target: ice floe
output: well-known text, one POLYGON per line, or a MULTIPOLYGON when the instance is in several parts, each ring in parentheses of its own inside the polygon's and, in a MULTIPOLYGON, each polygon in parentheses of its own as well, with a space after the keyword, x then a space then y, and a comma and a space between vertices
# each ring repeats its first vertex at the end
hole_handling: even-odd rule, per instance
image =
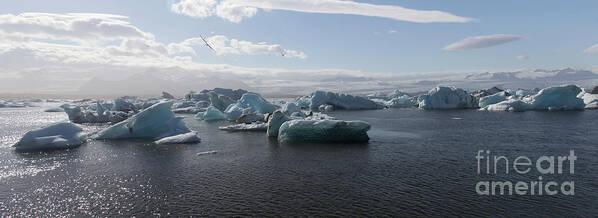
POLYGON ((187 133, 172 136, 168 137, 165 137, 154 142, 157 144, 180 144, 197 143, 201 141, 199 137, 198 138, 197 133, 192 131, 187 133))
POLYGON ((185 134, 191 132, 182 121, 182 118, 178 117, 171 111, 172 101, 167 101, 156 104, 121 122, 98 132, 95 137, 97 139, 118 139, 139 138, 143 138, 156 140, 181 134, 185 134))
POLYGON ((83 143, 81 132, 84 130, 80 127, 71 123, 58 123, 43 128, 27 132, 14 146, 16 150, 33 150, 56 149, 61 149, 77 147, 83 143))
POLYGON ((420 95, 418 98, 418 107, 422 109, 463 109, 476 108, 478 105, 474 97, 463 90, 459 88, 451 87, 446 87, 440 86, 431 90, 426 94, 420 95))
POLYGON ((206 112, 200 112, 195 115, 196 119, 208 121, 223 120, 227 119, 226 118, 226 115, 220 111, 220 110, 213 106, 209 106, 205 111, 206 112))
POLYGON ((257 123, 248 123, 250 124, 243 123, 225 126, 219 127, 220 130, 235 132, 246 131, 261 131, 266 132, 268 127, 268 123, 259 122, 255 122, 257 123))
MULTIPOLYGON (((342 94, 325 91, 316 91, 307 96, 305 96, 298 100, 298 105, 309 107, 313 111, 319 111, 321 105, 332 105, 334 110, 355 110, 378 109, 383 108, 383 106, 371 100, 362 97, 345 94, 342 94)), ((326 107, 323 108, 325 111, 326 107)))
POLYGON ((291 120, 283 123, 279 130, 278 139, 279 142, 353 142, 365 142, 369 141, 369 137, 366 132, 371 129, 368 123, 361 121, 324 120, 291 120))

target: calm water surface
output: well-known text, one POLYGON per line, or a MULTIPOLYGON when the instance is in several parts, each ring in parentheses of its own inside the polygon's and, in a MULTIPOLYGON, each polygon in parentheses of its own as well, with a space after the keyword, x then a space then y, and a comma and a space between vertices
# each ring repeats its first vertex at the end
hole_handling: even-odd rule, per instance
MULTIPOLYGON (((336 112, 330 114, 340 119, 363 120, 372 124, 369 144, 281 144, 267 138, 264 133, 230 133, 218 130, 225 122, 203 122, 187 117, 185 121, 191 129, 199 132, 202 143, 185 145, 155 145, 148 141, 91 141, 75 149, 46 152, 19 153, 10 148, 25 132, 67 118, 64 113, 44 113, 42 108, 10 109, 0 109, 0 216, 169 216, 447 216, 594 216, 598 210, 598 120, 598 111, 562 112, 490 113, 472 110, 456 111, 423 111, 412 109, 336 112), (566 155, 573 149, 578 157, 574 175, 545 176, 544 180, 575 181, 575 195, 535 196, 477 196, 474 185, 481 180, 537 181, 537 174, 477 175, 477 150, 489 150, 494 154, 513 158, 524 155, 534 158, 544 155, 566 155)), ((85 128, 91 132, 102 127, 90 126, 85 128)))

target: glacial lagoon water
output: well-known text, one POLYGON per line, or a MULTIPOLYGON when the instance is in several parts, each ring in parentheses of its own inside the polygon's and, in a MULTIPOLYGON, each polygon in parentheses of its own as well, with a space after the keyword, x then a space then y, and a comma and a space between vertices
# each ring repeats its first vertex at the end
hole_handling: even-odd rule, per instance
MULTIPOLYGON (((480 216, 594 216, 598 211, 598 111, 560 112, 493 113, 471 110, 427 111, 412 109, 391 109, 368 111, 346 111, 329 113, 340 119, 368 121, 372 126, 369 143, 349 144, 279 144, 259 132, 230 133, 217 129, 228 122, 202 122, 187 116, 184 122, 202 138, 202 143, 183 145, 157 145, 143 140, 91 141, 76 149, 27 153, 17 152, 11 147, 25 132, 66 118, 65 113, 45 113, 42 108, 0 108, 0 216, 38 216, 47 217, 70 216, 265 216, 480 216), (474 185, 481 180, 537 181, 537 174, 521 174, 478 175, 476 155, 479 150, 490 150, 492 155, 539 157, 543 155, 567 155, 573 149, 578 158, 573 175, 544 175, 544 180, 575 181, 575 195, 533 196, 504 195, 479 197, 474 185)), ((92 131, 102 126, 88 126, 88 130, 92 131)))

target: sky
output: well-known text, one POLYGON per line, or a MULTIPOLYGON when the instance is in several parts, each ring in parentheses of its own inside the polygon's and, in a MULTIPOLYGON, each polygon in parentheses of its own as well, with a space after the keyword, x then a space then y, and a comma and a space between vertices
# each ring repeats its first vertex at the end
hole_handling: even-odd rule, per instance
POLYGON ((119 69, 143 72, 146 68, 156 69, 176 67, 216 75, 244 75, 243 79, 287 74, 313 76, 333 72, 364 76, 409 74, 416 72, 456 71, 478 71, 529 68, 588 67, 598 66, 598 1, 579 1, 571 2, 547 0, 527 1, 514 0, 492 1, 467 0, 457 1, 435 0, 361 0, 357 1, 339 0, 162 0, 140 1, 123 0, 83 1, 66 0, 46 1, 21 0, 0 2, 0 61, 0 78, 24 78, 43 73, 46 78, 63 81, 97 77, 105 78, 118 76, 119 69), (199 36, 204 36, 215 52, 206 46, 199 36))

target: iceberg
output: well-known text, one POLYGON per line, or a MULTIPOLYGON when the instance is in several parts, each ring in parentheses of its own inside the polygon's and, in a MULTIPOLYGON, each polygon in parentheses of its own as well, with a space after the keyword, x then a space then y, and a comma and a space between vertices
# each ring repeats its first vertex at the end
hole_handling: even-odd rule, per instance
POLYGON ((175 99, 175 97, 171 94, 167 92, 164 92, 163 90, 162 94, 162 98, 165 99, 175 99))
POLYGON ((334 109, 347 110, 360 110, 375 109, 379 109, 383 108, 383 106, 371 100, 362 97, 336 93, 324 91, 314 91, 311 95, 303 97, 302 100, 297 101, 301 107, 302 106, 309 102, 309 108, 313 111, 318 111, 321 105, 332 105, 334 109))
POLYGON ((291 115, 296 112, 302 113, 301 108, 294 103, 290 102, 288 103, 286 103, 282 106, 281 111, 282 112, 287 115, 291 115))
POLYGON ((132 111, 136 113, 137 112, 137 108, 136 107, 132 102, 128 101, 127 100, 125 97, 121 97, 114 100, 114 103, 111 109, 111 111, 118 111, 127 112, 132 111))
POLYGON ((418 96, 418 100, 419 108, 428 110, 433 109, 467 109, 474 108, 478 106, 478 104, 473 96, 469 94, 465 91, 461 89, 453 87, 444 87, 440 86, 431 90, 426 94, 418 96))
POLYGON ((53 108, 49 108, 43 111, 46 112, 64 112, 64 109, 59 107, 55 107, 53 108))
POLYGON ((229 120, 234 120, 238 119, 241 115, 253 113, 266 114, 274 112, 278 107, 269 102, 258 94, 254 93, 246 93, 234 104, 229 105, 225 112, 227 115, 229 120))
POLYGON ((540 92, 531 98, 531 103, 534 110, 583 110, 585 106, 583 99, 577 98, 578 94, 582 92, 581 88, 575 85, 567 85, 565 86, 561 86, 551 87, 540 90, 540 92))
POLYGON ((485 96, 479 99, 479 107, 482 108, 483 108, 489 105, 494 104, 507 100, 507 97, 510 95, 503 91, 501 92, 499 92, 492 95, 485 96))
POLYGON ((58 123, 40 129, 27 132, 14 146, 16 150, 33 150, 56 149, 74 148, 84 143, 81 134, 83 130, 82 128, 71 123, 58 123))
POLYGON ((196 119, 208 121, 222 120, 226 119, 226 115, 220 111, 220 110, 213 106, 209 106, 205 112, 201 112, 197 113, 196 118, 196 119))
POLYGON ((257 122, 259 122, 263 123, 265 120, 264 121, 265 116, 261 114, 252 113, 250 114, 244 114, 239 117, 235 122, 241 124, 239 123, 249 124, 257 122))
POLYGON ((595 86, 590 92, 590 94, 598 94, 598 86, 595 86))
POLYGON ((481 109, 479 110, 488 111, 501 111, 520 112, 526 111, 532 109, 532 105, 527 102, 521 100, 515 99, 510 99, 497 103, 488 105, 481 109))
POLYGON ((222 111, 226 110, 226 108, 230 105, 235 103, 235 100, 234 100, 230 97, 223 95, 218 95, 217 93, 213 92, 209 92, 208 94, 210 102, 211 102, 211 106, 213 106, 217 108, 222 111))
POLYGON ((283 143, 288 142, 365 142, 369 141, 369 137, 366 132, 371 128, 368 123, 361 121, 322 120, 318 121, 312 120, 292 120, 283 123, 279 130, 278 141, 283 143))
POLYGON ((201 141, 199 137, 198 138, 197 133, 192 131, 187 133, 177 135, 168 137, 165 137, 154 142, 157 144, 181 144, 198 143, 201 141))
POLYGON ((191 132, 185 125, 180 117, 176 117, 174 113, 171 110, 173 102, 171 101, 166 101, 154 105, 123 121, 97 133, 95 137, 97 139, 117 139, 140 138, 145 138, 157 140, 167 137, 174 136, 191 132))
POLYGON ((320 105, 318 108, 318 111, 325 112, 329 112, 334 111, 334 106, 332 105, 326 104, 322 104, 324 105, 320 105))
POLYGON ((583 110, 586 106, 583 99, 578 97, 583 91, 581 88, 575 85, 567 85, 561 86, 549 87, 541 90, 535 95, 521 99, 510 99, 494 104, 488 105, 481 110, 492 111, 516 111, 539 110, 548 110, 552 111, 557 110, 583 110))
POLYGON ((391 108, 404 108, 413 107, 415 104, 414 99, 411 97, 407 95, 402 95, 404 96, 397 97, 385 102, 384 103, 385 106, 391 108))
POLYGON ((244 123, 232 125, 227 126, 219 127, 220 130, 235 132, 244 131, 267 131, 268 124, 267 123, 263 123, 255 122, 257 123, 252 123, 248 124, 244 123))
MULTIPOLYGON (((100 102, 96 102, 96 104, 91 105, 87 105, 85 108, 81 106, 75 106, 73 107, 68 104, 64 104, 60 106, 64 111, 67 115, 70 121, 74 123, 106 123, 110 122, 115 123, 122 121, 128 118, 131 114, 121 111, 109 111, 104 108, 111 107, 110 104, 101 104, 100 102)), ((133 113, 132 111, 129 113, 133 113)))
POLYGON ((270 137, 278 137, 279 131, 280 126, 285 122, 293 119, 291 118, 290 118, 283 113, 279 110, 276 110, 273 114, 268 117, 267 128, 267 135, 270 137))
POLYGON ((584 93, 579 95, 580 98, 583 99, 585 106, 586 104, 585 109, 598 109, 598 94, 584 93))

